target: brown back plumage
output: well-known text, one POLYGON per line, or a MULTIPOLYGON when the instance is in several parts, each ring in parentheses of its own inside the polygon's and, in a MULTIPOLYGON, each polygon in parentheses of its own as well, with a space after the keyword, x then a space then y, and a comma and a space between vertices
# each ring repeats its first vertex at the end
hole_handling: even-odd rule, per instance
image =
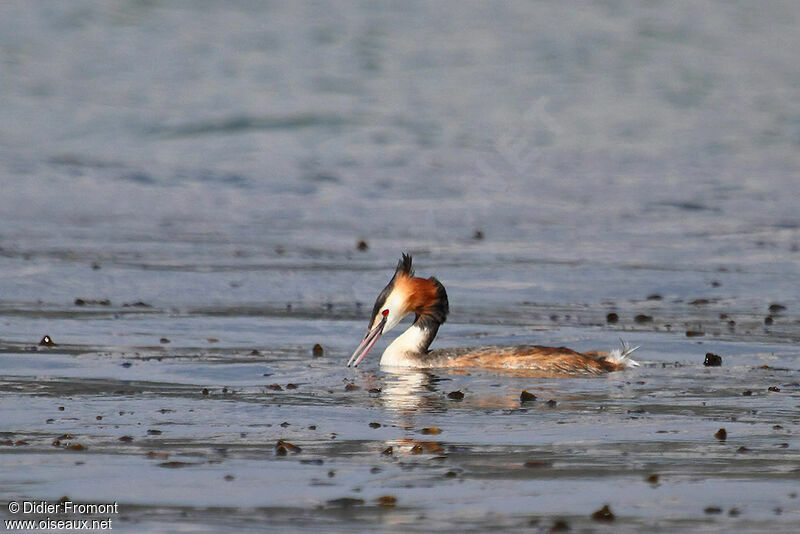
POLYGON ((525 370, 527 374, 539 376, 554 376, 596 375, 624 369, 623 365, 605 359, 606 353, 597 351, 582 353, 563 347, 549 347, 534 345, 517 345, 515 346, 494 346, 438 350, 429 352, 427 356, 432 366, 452 368, 491 368, 505 370, 525 370))

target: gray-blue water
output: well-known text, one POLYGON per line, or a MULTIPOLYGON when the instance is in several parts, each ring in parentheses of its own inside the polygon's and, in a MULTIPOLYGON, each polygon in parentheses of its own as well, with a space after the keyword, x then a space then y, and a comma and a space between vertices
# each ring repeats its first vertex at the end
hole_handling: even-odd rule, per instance
POLYGON ((795 2, 298 2, 8 1, 0 5, 0 511, 4 519, 47 518, 8 512, 11 501, 120 502, 112 528, 131 532, 293 531, 547 531, 561 519, 577 531, 791 531, 800 529, 799 464, 800 218, 800 6, 795 2), (435 346, 505 343, 563 344, 579 350, 613 348, 621 337, 637 346, 641 368, 598 379, 535 379, 484 372, 391 374, 376 366, 384 341, 356 372, 343 366, 364 332, 368 312, 403 250, 413 252, 418 275, 438 277, 448 289, 452 313, 435 346), (616 517, 610 524, 590 518, 606 503, 616 517), (707 351, 723 356, 723 367, 702 366, 707 351), (278 439, 303 449, 276 455, 278 439), (534 404, 519 403, 522 389, 540 397, 534 404), (58 345, 37 346, 45 334, 58 345))

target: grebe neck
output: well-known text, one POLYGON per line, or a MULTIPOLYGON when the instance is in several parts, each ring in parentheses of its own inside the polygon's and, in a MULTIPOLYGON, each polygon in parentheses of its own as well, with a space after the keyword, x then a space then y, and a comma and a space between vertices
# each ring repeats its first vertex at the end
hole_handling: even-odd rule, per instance
POLYGON ((439 323, 428 320, 422 321, 418 318, 406 331, 395 339, 385 350, 380 361, 380 365, 412 367, 418 366, 420 362, 428 353, 428 348, 438 332, 439 323))

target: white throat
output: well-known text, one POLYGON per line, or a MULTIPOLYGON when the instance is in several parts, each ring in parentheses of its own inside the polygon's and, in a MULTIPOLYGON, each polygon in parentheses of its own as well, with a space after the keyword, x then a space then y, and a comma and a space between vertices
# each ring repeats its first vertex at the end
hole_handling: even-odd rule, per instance
POLYGON ((384 351, 380 361, 380 365, 385 366, 419 367, 424 363, 419 357, 425 353, 430 342, 431 331, 414 324, 406 330, 406 331, 395 339, 384 351))

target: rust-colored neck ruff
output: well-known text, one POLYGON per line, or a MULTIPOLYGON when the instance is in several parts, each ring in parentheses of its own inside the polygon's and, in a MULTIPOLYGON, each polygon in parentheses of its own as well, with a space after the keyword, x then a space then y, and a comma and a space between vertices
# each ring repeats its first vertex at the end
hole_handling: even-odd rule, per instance
POLYGON ((449 311, 449 304, 447 294, 444 287, 436 278, 432 277, 427 279, 409 276, 399 276, 395 281, 395 290, 406 296, 407 310, 416 314, 415 324, 432 331, 434 337, 439 325, 445 322, 449 311))

